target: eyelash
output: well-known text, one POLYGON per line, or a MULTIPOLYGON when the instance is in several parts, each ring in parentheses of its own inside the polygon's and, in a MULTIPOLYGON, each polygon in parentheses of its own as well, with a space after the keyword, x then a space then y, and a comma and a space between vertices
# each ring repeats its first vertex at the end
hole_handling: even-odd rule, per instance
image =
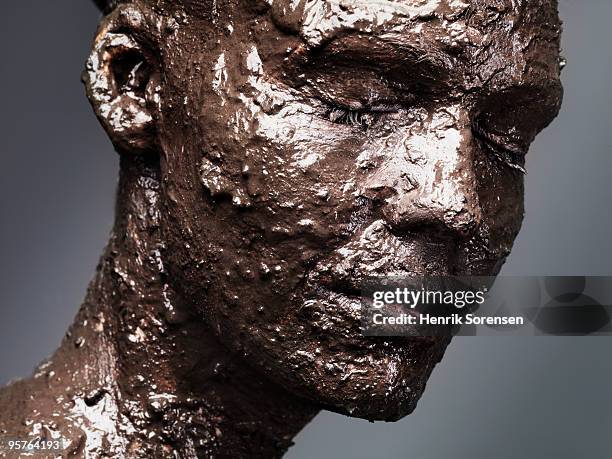
POLYGON ((517 171, 522 174, 526 174, 526 171, 524 167, 524 161, 525 153, 521 151, 515 150, 504 146, 493 140, 490 135, 475 122, 472 127, 473 136, 482 143, 491 157, 505 166, 517 171))
POLYGON ((365 110, 355 110, 337 106, 331 108, 327 113, 326 117, 332 122, 338 124, 342 124, 352 126, 360 126, 365 129, 373 125, 380 115, 378 113, 365 110))

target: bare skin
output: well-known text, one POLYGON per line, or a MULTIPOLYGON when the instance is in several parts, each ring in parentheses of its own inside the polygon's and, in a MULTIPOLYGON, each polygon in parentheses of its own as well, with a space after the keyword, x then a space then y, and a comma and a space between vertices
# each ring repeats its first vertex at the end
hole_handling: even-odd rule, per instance
POLYGON ((115 227, 86 300, 59 350, 29 378, 0 390, 0 433, 11 437, 60 436, 71 442, 62 457, 113 458, 282 457, 296 435, 321 408, 373 420, 397 420, 413 411, 432 370, 448 346, 448 338, 365 338, 359 332, 358 293, 360 280, 373 275, 496 275, 510 250, 523 218, 523 158, 537 133, 557 115, 561 100, 559 53, 560 26, 555 2, 487 1, 267 2, 135 1, 110 7, 101 23, 84 76, 88 97, 121 157, 121 177, 115 227))

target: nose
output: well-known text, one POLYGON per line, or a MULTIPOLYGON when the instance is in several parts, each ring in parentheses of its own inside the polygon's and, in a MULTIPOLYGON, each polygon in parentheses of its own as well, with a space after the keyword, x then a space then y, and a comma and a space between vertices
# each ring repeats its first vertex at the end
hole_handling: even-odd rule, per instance
POLYGON ((364 190, 367 196, 382 203, 382 213, 392 231, 397 234, 428 231, 442 237, 469 237, 482 223, 482 212, 478 197, 475 164, 476 145, 472 135, 469 121, 462 122, 459 116, 450 117, 445 113, 445 123, 434 116, 428 128, 419 130, 411 130, 389 148, 385 149, 379 165, 366 180, 364 190))

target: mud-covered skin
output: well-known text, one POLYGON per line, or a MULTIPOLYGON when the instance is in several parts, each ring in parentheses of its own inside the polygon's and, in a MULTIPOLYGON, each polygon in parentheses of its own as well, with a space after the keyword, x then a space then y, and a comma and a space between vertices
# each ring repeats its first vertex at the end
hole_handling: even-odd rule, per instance
POLYGON ((87 299, 61 348, 35 376, 0 391, 0 433, 34 434, 46 428, 71 440, 70 457, 280 457, 293 437, 322 408, 368 419, 396 420, 412 411, 449 340, 443 338, 385 339, 360 336, 357 295, 361 278, 373 275, 489 275, 497 273, 509 252, 523 217, 523 157, 534 136, 554 118, 560 106, 559 23, 555 1, 273 1, 136 1, 111 6, 102 22, 83 78, 95 111, 123 158, 116 226, 87 299))

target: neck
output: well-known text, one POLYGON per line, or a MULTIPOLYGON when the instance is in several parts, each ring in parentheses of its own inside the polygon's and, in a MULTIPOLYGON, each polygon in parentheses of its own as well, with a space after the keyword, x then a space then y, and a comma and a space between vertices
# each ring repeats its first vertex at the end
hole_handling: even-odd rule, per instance
POLYGON ((187 299, 177 294, 166 274, 161 253, 163 245, 160 227, 159 173, 156 166, 132 159, 123 160, 117 207, 117 219, 108 245, 78 316, 55 359, 75 362, 72 380, 78 379, 84 395, 81 415, 103 403, 103 415, 108 417, 107 442, 113 448, 139 452, 132 457, 163 457, 176 450, 180 457, 280 457, 292 443, 292 439, 318 411, 316 407, 294 396, 249 367, 246 361, 230 353, 220 345, 187 299))

